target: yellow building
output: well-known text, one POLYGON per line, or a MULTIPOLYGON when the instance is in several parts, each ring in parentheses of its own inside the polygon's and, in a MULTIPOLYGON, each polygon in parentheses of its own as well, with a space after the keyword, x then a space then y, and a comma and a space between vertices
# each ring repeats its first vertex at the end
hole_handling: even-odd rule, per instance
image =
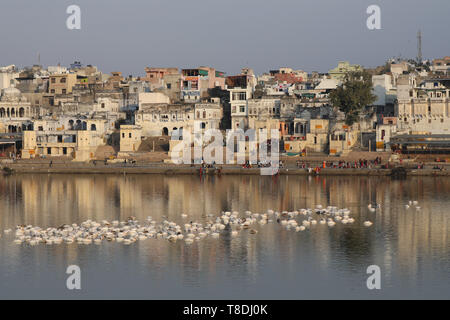
POLYGON ((121 125, 120 128, 120 152, 137 152, 141 143, 141 137, 142 129, 140 126, 130 125, 121 125))
POLYGON ((38 157, 70 157, 77 161, 88 161, 94 158, 95 149, 101 144, 101 139, 95 132, 87 131, 23 131, 23 140, 22 159, 28 159, 38 157))

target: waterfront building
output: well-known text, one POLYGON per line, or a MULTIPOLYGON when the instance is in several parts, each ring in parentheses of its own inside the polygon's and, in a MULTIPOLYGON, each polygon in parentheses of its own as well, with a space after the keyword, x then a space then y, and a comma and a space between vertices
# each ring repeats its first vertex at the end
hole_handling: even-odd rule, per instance
POLYGON ((25 129, 30 125, 30 120, 34 115, 35 109, 31 107, 31 105, 18 89, 12 87, 8 87, 10 88, 3 89, 1 94, 0 101, 0 132, 20 132, 25 129))
POLYGON ((183 131, 188 129, 193 130, 215 129, 219 129, 223 114, 219 98, 212 98, 203 102, 195 103, 180 103, 176 104, 162 103, 156 103, 140 104, 139 110, 136 114, 136 119, 135 124, 142 128, 142 136, 146 137, 155 136, 170 136, 173 134, 181 136, 183 131))
POLYGON ((415 81, 411 81, 410 77, 406 77, 399 78, 397 87, 398 93, 396 108, 396 115, 398 118, 397 128, 401 133, 418 134, 450 134, 450 109, 449 105, 450 97, 450 78, 432 78, 426 79, 420 82, 415 81))
POLYGON ((133 152, 137 152, 141 143, 142 139, 141 138, 142 128, 138 126, 134 125, 120 125, 120 151, 119 155, 123 153, 133 152))
POLYGON ((105 145, 114 128, 111 125, 110 120, 103 117, 90 118, 82 117, 77 119, 69 116, 65 116, 57 119, 51 119, 33 120, 33 130, 29 130, 23 131, 23 141, 22 158, 26 159, 38 157, 67 157, 79 161, 87 161, 95 158, 95 153, 98 147, 105 145))
POLYGON ((376 151, 384 151, 389 150, 391 137, 395 136, 397 133, 397 117, 383 117, 382 123, 378 124, 376 128, 376 151))

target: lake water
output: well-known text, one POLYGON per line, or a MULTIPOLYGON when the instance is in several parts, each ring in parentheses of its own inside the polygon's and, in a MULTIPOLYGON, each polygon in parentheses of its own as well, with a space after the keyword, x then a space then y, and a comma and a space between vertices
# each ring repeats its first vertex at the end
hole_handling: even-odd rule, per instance
POLYGON ((262 176, 230 176, 201 178, 194 176, 122 175, 19 175, 0 178, 0 298, 79 299, 88 298, 179 299, 234 299, 419 298, 450 299, 450 243, 449 238, 450 178, 423 177, 394 180, 384 177, 322 177, 282 176, 277 178, 262 176), (256 226, 259 232, 255 235, 244 232, 233 238, 225 230, 219 239, 207 238, 189 245, 179 240, 175 244, 162 239, 149 239, 129 245, 113 242, 87 245, 71 244, 30 246, 13 244, 14 232, 6 235, 3 230, 23 223, 45 227, 93 220, 123 220, 132 215, 143 221, 148 215, 159 221, 166 219, 184 224, 181 213, 189 214, 188 220, 205 221, 207 213, 217 215, 224 211, 263 212, 268 209, 289 211, 318 205, 350 208, 356 221, 350 225, 337 224, 334 228, 318 224, 302 232, 288 231, 278 223, 256 226), (81 268, 81 290, 66 289, 66 267, 74 264, 81 268), (377 264, 381 270, 381 290, 367 290, 367 268, 377 264), (418 200, 422 210, 404 208, 409 200, 418 200), (371 213, 366 206, 375 202, 381 204, 381 210, 371 213), (366 219, 375 222, 370 228, 362 226, 366 219))

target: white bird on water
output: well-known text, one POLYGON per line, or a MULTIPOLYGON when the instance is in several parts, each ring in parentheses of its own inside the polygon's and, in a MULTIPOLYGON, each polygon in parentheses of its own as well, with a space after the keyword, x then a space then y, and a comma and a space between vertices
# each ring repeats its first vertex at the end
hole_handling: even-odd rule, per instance
POLYGON ((362 224, 364 224, 364 226, 368 227, 372 226, 373 223, 370 221, 366 221, 362 224))
MULTIPOLYGON (((256 235, 263 226, 276 222, 283 226, 282 230, 290 230, 299 232, 318 224, 333 227, 340 221, 345 225, 354 222, 354 218, 350 216, 351 212, 348 208, 340 209, 333 206, 323 207, 317 204, 316 209, 307 208, 290 211, 283 210, 275 211, 270 209, 262 213, 254 213, 247 211, 240 213, 236 211, 221 212, 217 217, 212 214, 202 215, 203 222, 191 221, 181 224, 168 220, 167 216, 162 216, 163 220, 158 223, 149 215, 141 225, 135 217, 130 217, 124 221, 114 220, 110 222, 106 220, 99 222, 87 220, 79 224, 63 225, 59 227, 50 227, 45 229, 37 226, 27 225, 16 226, 14 243, 21 244, 37 245, 43 243, 47 245, 58 245, 62 243, 69 245, 75 242, 81 245, 95 244, 99 245, 105 242, 115 242, 125 245, 129 245, 150 239, 162 239, 173 243, 183 240, 187 245, 209 237, 215 239, 220 238, 222 233, 228 233, 233 237, 237 237, 242 231, 247 230, 249 235, 256 235), (316 213, 320 217, 316 219, 313 218, 316 213)), ((181 218, 185 219, 188 214, 180 213, 181 218)), ((6 229, 5 233, 11 232, 10 228, 6 229)))

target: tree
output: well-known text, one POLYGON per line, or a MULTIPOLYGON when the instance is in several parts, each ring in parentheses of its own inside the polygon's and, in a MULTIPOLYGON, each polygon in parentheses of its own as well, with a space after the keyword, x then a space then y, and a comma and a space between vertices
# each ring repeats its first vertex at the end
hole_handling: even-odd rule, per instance
POLYGON ((350 126, 351 125, 359 120, 359 116, 364 107, 371 105, 376 100, 376 96, 372 94, 372 82, 370 74, 365 71, 357 71, 348 73, 345 78, 343 83, 337 87, 334 91, 330 93, 330 99, 333 106, 338 108, 341 111, 345 113, 345 123, 350 126))

